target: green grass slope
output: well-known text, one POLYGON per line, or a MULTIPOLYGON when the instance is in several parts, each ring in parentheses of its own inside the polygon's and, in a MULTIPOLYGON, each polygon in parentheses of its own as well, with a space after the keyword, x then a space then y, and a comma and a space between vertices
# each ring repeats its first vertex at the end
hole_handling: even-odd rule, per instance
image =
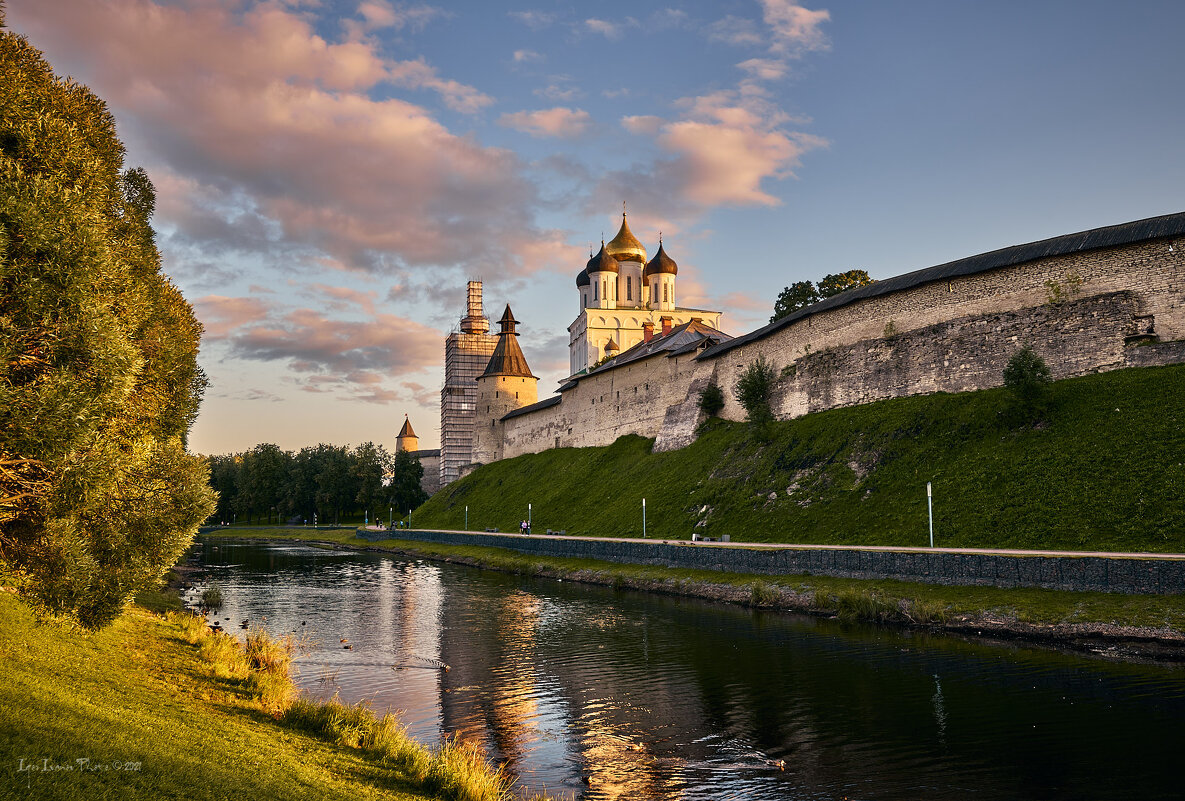
POLYGON ((727 533, 734 541, 919 546, 928 544, 925 482, 933 481, 936 546, 997 547, 1185 552, 1185 366, 1123 370, 1054 383, 1050 408, 1036 424, 1019 419, 1005 389, 913 397, 818 413, 773 425, 768 440, 757 439, 746 424, 713 420, 694 444, 677 452, 650 453, 652 441, 630 435, 605 448, 553 449, 488 465, 437 493, 412 516, 415 528, 463 528, 467 505, 469 528, 514 531, 532 503, 534 530, 562 529, 573 535, 641 536, 643 497, 647 503, 647 536, 687 539, 694 530, 713 538, 727 533))
POLYGON ((392 768, 368 757, 358 749, 333 744, 285 727, 249 703, 235 683, 214 677, 194 646, 182 640, 179 625, 134 607, 98 634, 81 634, 37 622, 29 609, 10 592, 0 590, 0 663, 5 674, 0 689, 0 798, 93 800, 98 799, 312 799, 428 801, 392 768))

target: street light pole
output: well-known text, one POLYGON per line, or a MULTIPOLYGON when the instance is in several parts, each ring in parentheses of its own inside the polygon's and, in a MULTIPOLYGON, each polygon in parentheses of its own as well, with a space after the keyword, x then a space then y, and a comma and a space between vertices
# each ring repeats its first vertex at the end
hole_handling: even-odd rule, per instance
POLYGON ((932 513, 932 487, 931 482, 927 482, 927 498, 929 522, 930 548, 934 548, 933 514, 932 513))
POLYGON ((530 534, 532 525, 532 504, 528 502, 528 522, 527 533, 530 534))
POLYGON ((642 500, 642 532, 643 538, 646 538, 646 500, 644 497, 642 500))
POLYGON ((468 530, 468 514, 469 508, 466 504, 465 509, 465 525, 464 527, 467 532, 468 530))

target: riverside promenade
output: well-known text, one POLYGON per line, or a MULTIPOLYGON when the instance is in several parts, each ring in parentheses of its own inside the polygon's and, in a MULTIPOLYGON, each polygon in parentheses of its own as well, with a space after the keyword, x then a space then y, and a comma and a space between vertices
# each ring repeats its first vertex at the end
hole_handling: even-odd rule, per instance
POLYGON ((446 544, 504 548, 531 555, 605 560, 611 562, 772 575, 820 575, 866 579, 885 579, 960 586, 1034 587, 1063 590, 1148 594, 1179 594, 1185 591, 1185 554, 1128 553, 910 547, 809 545, 773 543, 715 542, 634 538, 578 537, 561 534, 531 534, 414 529, 389 531, 370 527, 357 530, 357 537, 371 541, 395 539, 446 544))

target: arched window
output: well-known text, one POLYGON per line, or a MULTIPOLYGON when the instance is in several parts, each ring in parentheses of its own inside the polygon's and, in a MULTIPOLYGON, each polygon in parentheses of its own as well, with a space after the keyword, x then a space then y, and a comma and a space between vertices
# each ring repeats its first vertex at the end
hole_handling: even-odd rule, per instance
POLYGON ((594 297, 594 301, 598 300, 598 284, 594 283, 593 285, 594 297))
POLYGON ((627 300, 632 300, 632 276, 627 276, 627 300))
POLYGON ((663 298, 664 302, 669 302, 669 284, 664 282, 663 289, 664 290, 663 294, 663 298))

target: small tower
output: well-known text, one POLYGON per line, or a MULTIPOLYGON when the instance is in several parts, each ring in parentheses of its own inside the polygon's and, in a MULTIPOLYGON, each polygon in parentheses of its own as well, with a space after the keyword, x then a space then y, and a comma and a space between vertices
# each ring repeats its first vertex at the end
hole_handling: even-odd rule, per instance
POLYGON ((418 438, 411 426, 408 416, 405 413, 405 421, 400 431, 397 436, 396 448, 396 452, 405 451, 419 451, 418 438))
POLYGON ((670 311, 676 309, 675 296, 675 278, 677 274, 677 263, 666 254, 660 237, 660 243, 658 251, 652 260, 647 264, 643 273, 643 277, 647 285, 649 297, 648 308, 652 310, 670 311))
POLYGON ((497 344, 485 370, 477 379, 476 424, 474 434, 473 462, 483 464, 501 459, 503 455, 501 418, 509 412, 536 402, 538 378, 532 374, 517 340, 516 321, 508 304, 499 322, 500 330, 497 344))

